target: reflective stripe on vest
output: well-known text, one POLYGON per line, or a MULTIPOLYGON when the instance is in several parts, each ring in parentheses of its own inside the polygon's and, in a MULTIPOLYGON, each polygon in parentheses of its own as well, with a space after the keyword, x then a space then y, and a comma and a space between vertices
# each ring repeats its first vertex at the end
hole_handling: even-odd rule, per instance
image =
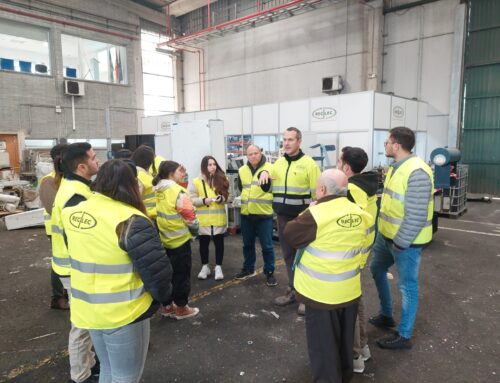
POLYGON ((389 168, 384 185, 378 223, 379 231, 385 238, 394 239, 398 232, 401 225, 404 221, 405 210, 405 206, 404 202, 407 190, 409 178, 414 171, 421 169, 429 176, 431 184, 431 191, 427 208, 427 219, 424 226, 414 240, 412 244, 425 244, 431 241, 432 236, 433 198, 433 176, 432 171, 428 165, 417 156, 412 156, 406 160, 394 171, 393 167, 389 168))
POLYGON ((273 197, 273 202, 286 204, 287 205, 294 205, 292 206, 305 205, 309 204, 313 201, 309 198, 299 199, 288 199, 284 197, 273 197))
POLYGON ((353 257, 361 253, 363 249, 354 249, 347 251, 327 251, 316 249, 309 245, 304 249, 311 254, 317 257, 325 259, 348 259, 353 257))
POLYGON ((129 205, 111 199, 103 195, 96 193, 87 200, 74 207, 65 208, 62 213, 65 234, 68 239, 68 246, 71 257, 71 321, 77 328, 94 329, 111 329, 130 324, 138 318, 150 307, 153 300, 151 296, 145 289, 139 273, 135 270, 131 259, 127 252, 120 248, 116 230, 118 225, 130 219, 138 219, 137 216, 147 219, 143 213, 129 205), (82 217, 86 217, 86 223, 82 223, 82 217))
POLYGON ((361 296, 360 269, 363 253, 371 244, 370 239, 365 235, 371 223, 371 216, 355 204, 351 202, 345 197, 338 197, 331 200, 312 206, 308 210, 315 220, 317 227, 316 239, 303 249, 301 257, 297 258, 294 279, 294 286, 298 293, 314 301, 326 304, 338 304, 351 301, 361 296))
POLYGON ((89 198, 92 194, 88 185, 78 180, 75 180, 63 178, 54 200, 51 221, 51 227, 52 260, 52 268, 57 275, 64 276, 69 276, 71 271, 68 251, 64 237, 64 231, 62 219, 62 213, 69 200, 76 194, 89 198))
POLYGON ((273 212, 272 208, 273 196, 271 191, 264 192, 259 184, 259 175, 262 171, 266 171, 268 174, 272 174, 272 164, 265 162, 255 170, 252 175, 252 170, 248 164, 241 167, 238 171, 240 179, 243 185, 243 189, 241 193, 241 215, 266 215, 271 216, 273 212))
MULTIPOLYGON (((200 227, 211 227, 209 226, 223 227, 227 227, 227 217, 224 204, 220 204, 213 201, 208 207, 204 205, 196 207, 196 214, 198 217, 200 227)), ((200 198, 211 198, 215 199, 217 196, 214 190, 210 186, 208 182, 204 182, 205 187, 204 188, 202 178, 198 177, 193 180, 193 184, 196 188, 197 194, 200 198)))
POLYGON ((297 201, 301 201, 300 205, 304 205, 308 205, 312 199, 316 198, 315 191, 316 184, 320 174, 319 167, 313 159, 307 155, 303 155, 302 157, 295 161, 288 162, 285 157, 281 157, 273 164, 272 177, 272 192, 274 195, 273 203, 280 203, 290 205, 299 205, 297 201), (290 203, 288 199, 284 199, 287 195, 294 196, 303 196, 304 201, 298 199, 290 203), (280 194, 285 194, 284 196, 280 194))
POLYGON ((143 169, 138 168, 138 179, 142 184, 144 188, 142 195, 143 202, 146 208, 147 216, 152 219, 156 219, 156 202, 155 195, 152 183, 153 179, 153 176, 143 169))
POLYGON ((111 274, 115 274, 132 273, 134 270, 134 266, 131 264, 114 265, 100 264, 88 262, 81 262, 74 259, 70 260, 72 270, 77 270, 83 273, 88 273, 111 274))
POLYGON ((192 237, 186 224, 182 218, 178 213, 176 209, 177 200, 180 194, 184 193, 187 199, 188 197, 187 191, 184 188, 177 184, 172 182, 165 187, 156 191, 157 197, 157 222, 161 240, 163 245, 168 249, 174 249, 179 247, 188 241, 192 237))
MULTIPOLYGON (((86 293, 73 287, 71 289, 71 293, 72 299, 78 299, 91 304, 106 304, 126 302, 139 298, 146 293, 147 293, 143 286, 133 290, 113 293, 86 293)), ((74 310, 73 304, 71 309, 74 310)))
POLYGON ((332 274, 315 271, 299 263, 298 268, 305 273, 310 276, 316 279, 327 282, 337 282, 347 280, 352 278, 358 275, 360 271, 359 267, 354 270, 336 274, 332 274))
POLYGON ((172 214, 166 214, 162 212, 158 211, 157 212, 157 216, 161 218, 168 219, 172 220, 181 218, 179 214, 178 213, 172 214))
MULTIPOLYGON (((403 219, 395 218, 396 217, 391 217, 386 214, 380 211, 379 216, 380 219, 393 224, 400 225, 403 223, 403 219)), ((427 221, 426 222, 424 227, 427 227, 432 225, 432 219, 427 221)))

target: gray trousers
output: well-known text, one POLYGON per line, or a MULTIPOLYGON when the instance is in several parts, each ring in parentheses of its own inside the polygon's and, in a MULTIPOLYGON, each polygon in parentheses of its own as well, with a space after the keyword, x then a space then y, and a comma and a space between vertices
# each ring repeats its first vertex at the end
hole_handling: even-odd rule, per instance
POLYGON ((358 314, 356 320, 355 330, 354 335, 354 356, 356 357, 360 355, 363 347, 367 345, 368 341, 366 330, 367 319, 364 304, 363 296, 360 296, 358 303, 358 314))
MULTIPOLYGON (((95 354, 92 350, 92 342, 89 331, 90 330, 77 328, 71 322, 71 328, 69 333, 68 346, 70 369, 70 375, 72 380, 78 383, 85 381, 91 374, 91 369, 96 363, 95 354)), ((68 293, 69 301, 71 304, 71 292, 70 277, 62 277, 61 280, 62 284, 68 293)))
POLYGON ((352 379, 353 373, 353 348, 354 330, 358 306, 357 302, 346 307, 332 310, 324 310, 312 308, 306 304, 306 330, 308 351, 313 378, 314 383, 347 383, 352 379))
POLYGON ((293 247, 289 246, 287 242, 283 238, 283 232, 287 223, 296 217, 292 217, 277 215, 278 233, 281 251, 283 257, 285 262, 288 278, 288 285, 293 291, 294 274, 292 269, 296 251, 293 247))

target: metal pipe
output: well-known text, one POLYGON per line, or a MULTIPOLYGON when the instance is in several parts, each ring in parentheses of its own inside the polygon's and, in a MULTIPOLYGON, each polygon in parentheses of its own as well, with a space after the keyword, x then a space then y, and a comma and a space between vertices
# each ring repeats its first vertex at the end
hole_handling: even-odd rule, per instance
POLYGON ((74 96, 71 96, 72 104, 72 130, 75 131, 76 131, 76 126, 75 109, 74 100, 74 96))
POLYGON ((210 5, 210 0, 207 0, 207 26, 209 27, 211 26, 211 22, 210 5))
POLYGON ((111 35, 132 40, 138 40, 138 37, 114 32, 103 29, 88 26, 83 24, 61 20, 55 18, 38 15, 32 13, 14 9, 2 6, 0 6, 0 11, 3 11, 19 15, 56 23, 61 24, 65 26, 70 26, 92 31, 95 32, 111 35))
POLYGON ((386 14, 395 12, 412 8, 418 6, 427 4, 439 1, 440 0, 420 0, 414 2, 400 5, 383 9, 383 14, 386 15, 386 14))
POLYGON ((172 45, 179 42, 182 42, 182 40, 196 36, 205 34, 209 32, 224 28, 228 26, 233 25, 252 18, 256 17, 285 8, 289 6, 294 5, 301 3, 305 3, 305 0, 293 0, 286 3, 264 10, 259 11, 246 16, 241 17, 224 23, 219 24, 215 26, 209 27, 197 32, 192 33, 188 35, 179 37, 171 40, 160 43, 157 46, 159 47, 165 45, 172 45))

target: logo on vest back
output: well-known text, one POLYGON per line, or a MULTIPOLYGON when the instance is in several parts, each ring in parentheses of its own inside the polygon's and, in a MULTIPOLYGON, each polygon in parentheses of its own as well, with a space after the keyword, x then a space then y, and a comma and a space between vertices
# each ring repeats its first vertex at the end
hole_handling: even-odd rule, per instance
POLYGON ((358 226, 361 224, 362 220, 361 216, 354 214, 347 214, 337 220, 337 224, 342 227, 347 228, 353 228, 358 226))
POLYGON ((90 229, 96 226, 96 221, 94 217, 88 213, 79 211, 81 212, 76 212, 72 214, 71 213, 70 220, 71 225, 78 229, 90 229))

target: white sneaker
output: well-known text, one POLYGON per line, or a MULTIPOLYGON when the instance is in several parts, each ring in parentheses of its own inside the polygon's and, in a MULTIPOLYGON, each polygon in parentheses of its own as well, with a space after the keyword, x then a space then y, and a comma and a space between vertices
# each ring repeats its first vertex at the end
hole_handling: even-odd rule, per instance
POLYGON ((357 358, 353 359, 353 372, 358 373, 363 373, 365 368, 365 365, 362 354, 361 356, 360 354, 357 358))
POLYGON ((368 345, 365 345, 361 350, 361 354, 363 361, 369 361, 367 360, 371 359, 371 353, 368 345))
POLYGON ((203 265, 201 270, 198 275, 198 279, 204 280, 208 279, 207 278, 211 273, 211 271, 208 264, 204 265, 203 265))
POLYGON ((216 265, 215 268, 215 280, 223 280, 224 278, 224 277, 221 266, 220 265, 216 265))

